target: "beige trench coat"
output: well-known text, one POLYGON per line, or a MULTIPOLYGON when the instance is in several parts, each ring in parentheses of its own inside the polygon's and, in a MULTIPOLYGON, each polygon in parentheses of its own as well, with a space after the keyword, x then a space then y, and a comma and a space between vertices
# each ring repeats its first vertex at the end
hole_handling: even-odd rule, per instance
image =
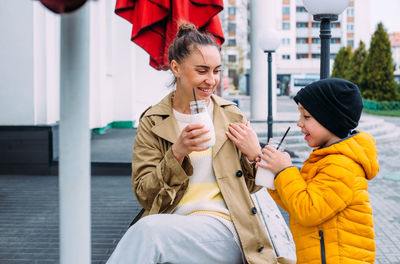
MULTIPOLYGON (((162 213, 172 213, 184 194, 188 186, 189 178, 193 173, 193 169, 189 157, 185 157, 182 166, 174 157, 170 147, 177 140, 180 133, 176 120, 172 112, 171 93, 156 105, 146 110, 142 115, 135 139, 132 166, 132 181, 133 189, 138 200, 145 210, 144 215, 162 213)), ((253 167, 227 137, 225 133, 228 129, 229 124, 235 122, 245 123, 245 118, 234 104, 219 97, 212 95, 212 99, 214 103, 214 122, 216 138, 216 142, 213 148, 212 159, 214 173, 224 199, 231 215, 232 220, 239 236, 243 251, 248 264, 259 263, 290 263, 283 259, 278 262, 274 256, 273 250, 262 222, 256 211, 249 192, 254 192, 260 189, 255 184, 253 167)))

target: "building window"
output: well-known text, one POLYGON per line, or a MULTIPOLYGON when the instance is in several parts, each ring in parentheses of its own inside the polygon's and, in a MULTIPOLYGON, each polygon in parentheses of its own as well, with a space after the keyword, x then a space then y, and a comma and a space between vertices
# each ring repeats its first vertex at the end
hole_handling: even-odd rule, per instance
POLYGON ((228 76, 230 80, 230 82, 234 84, 236 90, 238 86, 238 74, 236 69, 228 69, 228 76))
POLYGON ((296 12, 299 13, 306 13, 307 11, 304 7, 300 6, 297 6, 296 8, 296 12))
POLYGON ((236 46, 236 39, 228 39, 228 41, 227 45, 231 47, 234 46, 236 46))
POLYGON ((228 14, 231 15, 236 15, 236 7, 228 7, 228 14))
POLYGON ((319 38, 313 38, 312 41, 313 44, 320 44, 321 43, 321 39, 319 38))
POLYGON ((283 14, 285 15, 289 15, 290 13, 290 7, 288 6, 283 6, 282 11, 283 14))
POLYGON ((353 17, 354 15, 354 8, 350 7, 347 9, 347 16, 353 17))
POLYGON ((296 58, 299 59, 304 59, 308 58, 308 54, 296 54, 296 58))
POLYGON ((341 40, 340 38, 332 38, 330 42, 333 44, 340 44, 341 40))
POLYGON ((281 43, 282 41, 282 45, 290 45, 290 38, 282 38, 281 43))
POLYGON ((306 44, 307 43, 307 39, 305 38, 297 38, 296 41, 297 44, 306 44))
POLYGON ((330 24, 331 28, 340 28, 340 23, 336 22, 330 24))
POLYGON ((347 40, 347 45, 353 47, 354 47, 354 40, 347 40))
POLYGON ((350 32, 354 32, 354 24, 350 23, 348 24, 347 25, 347 31, 350 32))
POLYGON ((315 28, 320 28, 320 23, 312 23, 312 27, 315 28))
POLYGON ((228 25, 228 31, 231 32, 232 31, 236 31, 236 24, 234 23, 229 22, 228 25))
POLYGON ((297 24, 296 22, 296 27, 299 28, 307 28, 307 23, 303 23, 299 22, 297 24))
POLYGON ((290 55, 288 54, 283 54, 282 57, 283 60, 290 60, 290 55))
POLYGON ((290 23, 288 22, 283 22, 282 25, 282 30, 290 30, 290 23))
POLYGON ((320 54, 312 54, 312 58, 315 59, 320 59, 320 54))
POLYGON ((234 63, 235 61, 236 63, 236 55, 228 55, 228 62, 234 63))

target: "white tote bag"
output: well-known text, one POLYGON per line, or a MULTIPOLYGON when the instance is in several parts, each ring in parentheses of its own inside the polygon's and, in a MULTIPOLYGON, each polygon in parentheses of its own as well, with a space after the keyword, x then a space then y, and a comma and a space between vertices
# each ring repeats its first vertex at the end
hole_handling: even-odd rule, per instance
POLYGON ((272 198, 266 189, 264 188, 254 194, 252 194, 252 198, 255 204, 263 222, 274 250, 276 258, 284 258, 296 261, 296 252, 294 243, 292 235, 277 205, 272 198))

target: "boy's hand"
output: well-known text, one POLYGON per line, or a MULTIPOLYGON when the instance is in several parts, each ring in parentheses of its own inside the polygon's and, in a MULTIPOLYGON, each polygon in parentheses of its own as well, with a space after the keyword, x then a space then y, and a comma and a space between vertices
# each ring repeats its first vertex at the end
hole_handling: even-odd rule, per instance
POLYGON ((287 152, 281 152, 270 146, 266 145, 263 149, 262 151, 263 155, 261 155, 261 158, 267 163, 261 163, 261 159, 259 157, 257 160, 257 167, 261 167, 267 169, 268 169, 274 173, 274 175, 275 175, 282 170, 288 167, 292 166, 292 164, 290 156, 287 152))
POLYGON ((249 120, 246 124, 239 123, 230 124, 228 129, 229 129, 226 133, 227 137, 233 142, 242 153, 246 155, 249 161, 252 162, 256 161, 256 158, 261 155, 261 149, 257 135, 255 131, 251 128, 249 120))

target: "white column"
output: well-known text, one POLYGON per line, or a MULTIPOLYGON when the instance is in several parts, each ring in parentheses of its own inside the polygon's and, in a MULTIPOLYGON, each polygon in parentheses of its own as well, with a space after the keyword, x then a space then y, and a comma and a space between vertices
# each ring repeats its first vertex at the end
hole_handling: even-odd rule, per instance
POLYGON ((60 209, 60 264, 67 264, 91 263, 90 208, 90 144, 89 121, 89 4, 86 4, 78 10, 70 14, 62 15, 61 20, 61 66, 60 117, 60 148, 59 187, 60 209))
POLYGON ((267 92, 268 84, 267 59, 260 47, 259 42, 262 33, 262 29, 264 29, 268 26, 266 16, 268 5, 267 5, 270 0, 251 0, 251 16, 250 20, 251 32, 251 53, 250 94, 251 119, 258 120, 267 120, 268 104, 267 92))
POLYGON ((46 18, 46 10, 44 6, 38 1, 33 1, 33 49, 34 61, 33 65, 34 81, 33 91, 34 97, 34 124, 47 124, 46 115, 47 111, 46 84, 46 18))
MULTIPOLYGON (((268 75, 267 56, 260 48, 259 40, 266 28, 273 28, 278 29, 276 26, 277 21, 275 16, 277 4, 272 0, 251 0, 251 15, 250 19, 251 23, 251 56, 250 91, 251 95, 250 100, 251 119, 256 120, 267 120, 268 106, 268 96, 267 92, 268 86, 268 75)), ((273 98, 276 94, 276 74, 275 67, 276 59, 273 55, 272 68, 273 68, 272 75, 273 79, 272 83, 273 89, 273 98)), ((276 107, 274 104, 273 111, 276 114, 276 107)), ((274 97, 272 101, 277 101, 274 97)))
MULTIPOLYGON (((112 67, 111 71, 112 75, 112 89, 114 93, 113 101, 113 120, 118 121, 134 121, 136 117, 134 109, 135 101, 134 93, 135 71, 134 67, 137 62, 132 58, 135 45, 137 45, 130 40, 132 29, 132 25, 124 19, 116 15, 112 15, 112 39, 112 59, 111 63, 112 67)), ((115 8, 115 0, 113 4, 115 8)))
POLYGON ((50 11, 47 11, 46 16, 46 35, 47 33, 46 42, 46 87, 47 97, 46 95, 47 114, 46 118, 47 124, 55 124, 60 118, 60 16, 50 11))
POLYGON ((34 125, 34 78, 33 70, 34 60, 34 54, 32 45, 34 33, 33 30, 33 1, 0 1, 0 33, 1 31, 0 43, 0 125, 34 125))
POLYGON ((50 11, 38 1, 33 1, 33 43, 29 44, 33 47, 33 63, 32 67, 34 79, 33 85, 34 115, 34 125, 55 124, 59 119, 59 87, 60 83, 59 78, 60 67, 59 47, 60 43, 59 38, 60 22, 59 24, 60 16, 50 11))

